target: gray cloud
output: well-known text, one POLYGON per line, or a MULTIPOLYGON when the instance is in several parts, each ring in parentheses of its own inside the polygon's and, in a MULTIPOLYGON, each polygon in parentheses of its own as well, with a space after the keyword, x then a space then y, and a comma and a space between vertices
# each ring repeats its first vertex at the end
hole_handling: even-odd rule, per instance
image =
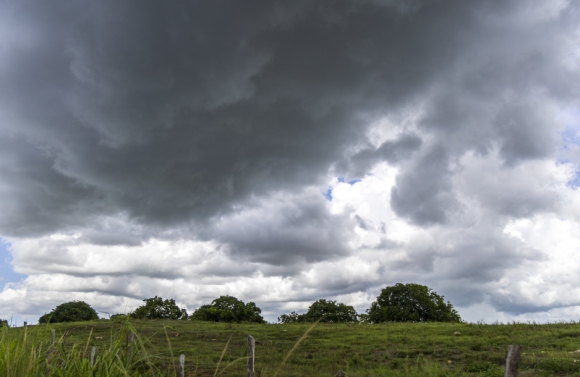
POLYGON ((556 138, 551 127, 554 121, 554 116, 540 108, 531 104, 523 105, 517 103, 501 110, 494 121, 502 141, 500 152, 504 158, 507 164, 513 165, 517 160, 536 159, 554 155, 558 147, 556 138))
POLYGON ((347 172, 350 177, 362 177, 377 163, 388 161, 389 163, 396 164, 409 158, 412 153, 419 149, 422 144, 422 139, 415 134, 400 134, 396 140, 385 141, 378 148, 369 147, 358 152, 346 161, 341 161, 337 166, 337 170, 347 172))
POLYGON ((456 208, 458 204, 455 198, 449 181, 450 173, 448 166, 448 154, 442 146, 436 145, 416 161, 413 166, 397 177, 397 182, 391 193, 391 206, 399 216, 404 217, 419 225, 428 225, 447 222, 447 212, 456 208))
MULTIPOLYGON (((364 140, 365 124, 354 117, 358 113, 378 115, 390 110, 464 62, 461 53, 481 32, 494 33, 478 12, 494 12, 495 3, 473 9, 459 3, 417 6, 405 2, 367 3, 286 4, 251 2, 239 7, 203 4, 120 3, 107 1, 87 6, 65 4, 31 11, 32 2, 11 5, 31 26, 36 43, 33 48, 15 51, 8 60, 7 88, 12 94, 8 102, 19 122, 4 124, 12 132, 27 133, 42 141, 51 152, 46 161, 52 168, 50 174, 62 176, 96 194, 78 200, 109 213, 122 209, 139 222, 174 225, 195 218, 204 219, 224 211, 253 194, 262 195, 274 190, 319 182, 319 176, 352 144, 364 140)), ((525 109, 515 108, 496 118, 505 156, 509 161, 548 152, 542 141, 547 127, 536 124, 525 109), (512 118, 524 126, 509 127, 512 118)), ((359 174, 368 163, 387 159, 396 162, 418 147, 418 139, 408 135, 394 145, 387 143, 375 151, 361 152, 352 159, 359 174)), ((506 73, 496 66, 486 97, 504 89, 507 83, 499 80, 514 70, 510 65, 506 73)), ((471 127, 463 123, 470 115, 451 111, 454 116, 440 121, 469 135, 471 127)), ((46 227, 44 218, 19 214, 31 230, 46 227)), ((441 209, 434 203, 427 222, 442 221, 441 209)), ((531 69, 553 68, 548 60, 531 60, 531 69)), ((506 26, 503 31, 518 41, 522 30, 506 26)), ((67 227, 67 223, 51 220, 52 227, 67 227)), ((524 51, 536 51, 538 47, 530 42, 524 51)), ((467 89, 481 91, 478 85, 466 83, 467 89)), ((495 55, 504 50, 491 43, 495 55)), ((512 91, 521 83, 507 82, 512 91)), ((538 42, 545 46, 547 36, 538 42)), ((458 91, 453 98, 465 95, 458 91)), ((473 129, 483 127, 474 122, 473 129)))
POLYGON ((228 245, 229 252, 235 257, 243 256, 253 262, 259 262, 274 265, 283 265, 292 270, 294 264, 303 265, 329 259, 334 259, 348 255, 353 251, 348 245, 349 239, 353 238, 353 221, 346 215, 333 215, 329 213, 320 194, 316 192, 316 196, 311 195, 304 197, 291 197, 285 198, 272 205, 268 205, 264 208, 253 208, 217 222, 214 229, 214 237, 228 245))
MULTIPOLYGON (((253 195, 261 195, 277 189, 289 189, 315 183, 350 144, 365 140, 365 124, 356 114, 378 114, 395 107, 434 79, 437 72, 446 66, 435 58, 442 47, 426 43, 432 28, 441 28, 442 38, 453 31, 429 12, 417 13, 409 18, 398 18, 392 6, 375 8, 371 3, 354 6, 299 4, 289 11, 280 3, 247 3, 238 9, 214 4, 169 5, 156 2, 123 3, 109 2, 71 7, 63 3, 50 9, 27 10, 31 3, 13 4, 33 27, 35 43, 50 46, 20 51, 8 60, 11 111, 16 121, 4 125, 9 131, 31 135, 45 143, 52 152, 47 158, 54 174, 60 174, 101 195, 102 200, 84 200, 111 213, 122 209, 139 222, 172 225, 195 218, 206 219, 253 195), (345 18, 342 23, 326 19, 328 8, 345 18), (34 86, 24 85, 34 72, 34 86), (286 13, 290 19, 280 21, 279 12, 286 13), (416 22, 426 26, 411 29, 416 22), (31 66, 32 62, 43 62, 42 66, 31 66)), ((21 219, 28 224, 43 223, 42 218, 30 216, 21 219)))

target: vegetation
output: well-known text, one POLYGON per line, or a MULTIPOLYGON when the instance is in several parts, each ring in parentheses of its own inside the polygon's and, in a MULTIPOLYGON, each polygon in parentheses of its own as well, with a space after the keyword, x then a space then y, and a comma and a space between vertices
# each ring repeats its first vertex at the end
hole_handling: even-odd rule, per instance
POLYGON ((0 328, 4 327, 8 327, 9 325, 8 321, 3 319, 0 319, 0 328))
POLYGON ((60 331, 60 336, 50 345, 50 328, 43 326, 20 328, 4 328, 0 330, 0 376, 5 377, 37 376, 82 377, 115 377, 138 376, 146 377, 167 376, 176 376, 153 363, 149 354, 145 351, 143 342, 137 334, 131 347, 127 347, 126 341, 128 332, 135 330, 127 323, 108 334, 107 341, 100 342, 92 364, 90 360, 91 346, 94 342, 93 332, 85 333, 85 342, 65 342, 68 330, 60 331))
MULTIPOLYGON (((189 317, 185 309, 182 309, 177 306, 174 299, 168 299, 164 300, 160 297, 155 296, 154 298, 144 299, 145 304, 139 307, 129 314, 130 317, 136 319, 181 319, 185 320, 189 317)), ((115 319, 118 315, 114 315, 115 319)))
POLYGON ((114 314, 110 316, 110 320, 119 321, 126 321, 129 317, 130 316, 126 314, 122 314, 118 313, 120 314, 114 314))
POLYGON ((213 301, 210 305, 203 305, 192 314, 190 319, 198 321, 202 321, 240 323, 244 322, 253 323, 266 323, 261 315, 261 309, 257 307, 255 303, 251 302, 244 304, 244 302, 232 296, 221 296, 213 301))
POLYGON ((508 344, 522 344, 523 350, 520 365, 520 375, 528 377, 545 377, 549 376, 580 377, 580 323, 532 324, 399 323, 365 324, 343 323, 320 323, 312 328, 313 324, 241 324, 163 320, 155 321, 132 320, 124 323, 113 321, 99 320, 88 322, 33 326, 26 328, 4 328, 0 334, 0 376, 176 376, 179 354, 185 354, 185 376, 218 376, 224 377, 245 375, 246 338, 249 333, 256 339, 256 376, 268 377, 333 376, 341 369, 350 377, 383 377, 398 376, 415 377, 444 376, 501 377, 508 344), (127 334, 131 330, 137 334, 132 352, 127 346, 127 334), (90 352, 93 345, 97 349, 95 365, 90 369, 90 352), (52 348, 48 343, 51 328, 56 329, 57 338, 52 348))
POLYGON ((320 299, 311 304, 307 312, 303 314, 297 314, 296 312, 292 312, 289 314, 283 314, 278 318, 278 322, 285 323, 302 323, 319 321, 325 323, 358 322, 358 315, 353 307, 331 300, 320 299))
MULTIPOLYGON (((384 288, 381 293, 365 314, 357 314, 353 307, 332 300, 320 299, 311 304, 307 312, 303 314, 293 313, 281 315, 277 320, 281 323, 312 323, 316 322, 329 323, 354 322, 372 323, 391 322, 461 322, 461 317, 449 302, 445 303, 443 298, 426 286, 415 284, 398 284, 394 286, 384 288)), ((201 306, 191 315, 190 320, 201 321, 240 323, 244 322, 255 323, 265 323, 260 310, 253 301, 246 304, 242 301, 232 296, 220 296, 210 304, 201 306)), ((158 320, 169 319, 189 319, 187 311, 177 306, 174 299, 165 299, 157 296, 142 300, 146 303, 128 314, 113 314, 110 319, 118 321, 124 321, 129 317, 135 319, 154 319, 158 320)), ((50 313, 44 315, 39 319, 39 323, 53 323, 90 320, 98 318, 96 313, 87 303, 75 301, 59 305, 50 313)))
POLYGON ((368 318, 372 323, 391 322, 460 322, 461 318, 450 302, 445 303, 443 296, 440 296, 426 286, 417 284, 404 284, 398 283, 394 286, 389 286, 383 289, 375 302, 373 302, 368 310, 368 318))
POLYGON ((74 301, 65 303, 59 305, 49 313, 45 314, 39 318, 39 323, 54 323, 69 322, 88 321, 98 319, 98 316, 95 310, 88 304, 82 301, 74 301))

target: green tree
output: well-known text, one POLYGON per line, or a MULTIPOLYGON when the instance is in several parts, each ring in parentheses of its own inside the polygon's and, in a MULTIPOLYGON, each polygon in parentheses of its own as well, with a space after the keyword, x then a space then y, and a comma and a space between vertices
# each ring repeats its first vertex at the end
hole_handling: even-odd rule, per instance
POLYGON ((279 317, 278 318, 278 322, 283 323, 295 323, 304 322, 304 314, 299 314, 294 311, 289 314, 283 314, 279 317))
POLYGON ((86 321, 98 319, 98 316, 95 310, 88 304, 82 301, 74 301, 65 303, 59 305, 49 313, 45 314, 39 318, 39 323, 50 323, 73 322, 86 321))
POLYGON ((128 315, 126 314, 117 313, 110 316, 110 320, 117 321, 123 321, 127 319, 128 317, 128 315))
POLYGON ((305 318, 306 322, 314 322, 320 319, 320 322, 334 323, 345 322, 357 322, 358 315, 353 307, 331 300, 320 299, 311 304, 308 310, 305 314, 305 318))
POLYGON ((202 306, 191 315, 192 320, 219 322, 235 322, 266 323, 261 315, 261 309, 257 307, 255 303, 249 302, 245 305, 243 301, 231 296, 222 296, 212 301, 211 304, 202 306))
POLYGON ((358 322, 358 315, 353 307, 331 300, 320 299, 311 304, 307 312, 303 314, 298 314, 295 312, 281 315, 278 319, 279 322, 284 323, 311 322, 315 322, 320 319, 320 322, 332 323, 347 322, 358 322))
POLYGON ((389 286, 383 289, 381 293, 367 311, 370 321, 374 323, 389 322, 461 322, 461 318, 450 302, 445 303, 444 297, 439 295, 426 286, 417 284, 404 284, 398 283, 394 286, 389 286))
POLYGON ((188 319, 187 310, 179 308, 176 304, 174 299, 168 299, 164 300, 160 297, 155 296, 154 298, 144 299, 145 304, 139 307, 129 314, 130 318, 141 319, 169 319, 173 320, 184 319, 188 319))
POLYGON ((3 319, 0 319, 0 328, 4 327, 4 326, 8 327, 9 325, 8 321, 3 319))

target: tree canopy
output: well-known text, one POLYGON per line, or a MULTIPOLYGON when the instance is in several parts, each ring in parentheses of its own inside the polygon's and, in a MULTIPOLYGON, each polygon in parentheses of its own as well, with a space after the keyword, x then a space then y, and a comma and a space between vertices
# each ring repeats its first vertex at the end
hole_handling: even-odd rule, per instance
POLYGON ((367 311, 370 321, 374 323, 387 322, 460 322, 461 318, 450 302, 445 303, 444 297, 439 295, 426 286, 417 284, 404 284, 398 283, 394 286, 389 286, 383 289, 381 293, 367 311))
POLYGON ((311 304, 307 312, 303 314, 297 314, 296 312, 292 312, 289 314, 283 314, 277 320, 282 323, 309 322, 315 322, 317 321, 329 323, 350 322, 358 322, 358 315, 353 307, 331 300, 320 299, 311 304))
POLYGON ((59 305, 49 313, 45 314, 39 318, 39 323, 52 323, 71 322, 86 321, 98 319, 98 316, 95 310, 88 304, 82 301, 74 301, 65 303, 59 305))
POLYGON ((266 323, 261 315, 261 309, 257 307, 254 302, 249 302, 246 304, 242 301, 234 297, 225 295, 213 300, 211 304, 202 306, 191 315, 192 320, 219 322, 237 322, 266 323))
POLYGON ((5 326, 8 327, 9 325, 8 321, 3 319, 0 319, 0 328, 5 326))
POLYGON ((169 319, 173 320, 184 319, 188 319, 187 310, 179 308, 176 304, 174 299, 168 299, 164 300, 160 297, 155 296, 154 298, 144 299, 145 304, 139 307, 129 314, 130 318, 141 319, 169 319))

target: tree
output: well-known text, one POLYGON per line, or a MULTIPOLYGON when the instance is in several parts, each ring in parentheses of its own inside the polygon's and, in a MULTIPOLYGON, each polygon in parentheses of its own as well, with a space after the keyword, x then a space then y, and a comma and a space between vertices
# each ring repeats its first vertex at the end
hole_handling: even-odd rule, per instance
POLYGON ((394 286, 389 286, 383 289, 381 293, 367 311, 370 321, 374 323, 389 322, 461 322, 461 318, 450 302, 445 303, 444 297, 439 295, 426 286, 417 284, 404 284, 398 283, 394 286))
POLYGON ((99 318, 95 310, 88 304, 82 301, 73 301, 65 303, 59 305, 49 313, 45 314, 39 318, 39 323, 50 323, 73 322, 95 320, 99 318))
POLYGON ((144 299, 145 304, 139 307, 129 314, 130 318, 141 319, 169 319, 173 320, 184 319, 188 319, 187 310, 179 308, 176 304, 174 299, 168 299, 164 300, 160 297, 155 296, 154 298, 144 299))
POLYGON ((115 321, 125 321, 129 316, 126 314, 119 313, 111 315, 109 319, 115 321))
POLYGON ((222 296, 212 301, 211 304, 202 306, 191 315, 192 320, 219 322, 237 322, 266 323, 261 315, 261 309, 257 307, 255 303, 249 302, 245 305, 243 301, 231 296, 222 296))
POLYGON ((304 322, 304 314, 300 315, 294 311, 293 311, 289 314, 283 314, 279 317, 278 318, 278 322, 283 323, 295 323, 304 322))
POLYGON ((307 312, 299 315, 295 312, 291 312, 290 314, 283 314, 277 320, 282 323, 311 322, 315 322, 317 321, 330 323, 349 322, 358 322, 358 315, 353 307, 331 300, 320 299, 311 304, 307 312))
POLYGON ((0 320, 0 328, 5 327, 9 327, 9 324, 7 320, 1 319, 0 320))

